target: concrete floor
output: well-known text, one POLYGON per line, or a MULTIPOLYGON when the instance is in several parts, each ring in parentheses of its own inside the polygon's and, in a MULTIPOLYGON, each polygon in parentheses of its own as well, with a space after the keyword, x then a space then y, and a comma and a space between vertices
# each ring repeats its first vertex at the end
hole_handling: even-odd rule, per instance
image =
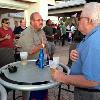
POLYGON ((59 56, 60 58, 60 63, 67 64, 68 60, 69 47, 69 45, 67 43, 66 45, 62 47, 63 46, 58 46, 57 44, 54 56, 59 56))
MULTIPOLYGON (((69 48, 69 44, 66 43, 66 45, 62 47, 62 46, 57 45, 56 48, 55 55, 53 56, 59 56, 60 58, 60 63, 62 63, 66 65, 68 61, 68 56, 69 48)), ((48 96, 49 100, 57 100, 58 96, 58 86, 53 88, 52 88, 48 90, 49 92, 48 96)), ((73 94, 66 91, 62 90, 61 95, 61 99, 59 100, 73 100, 73 96, 74 98, 73 94)), ((8 100, 12 100, 12 92, 10 92, 9 91, 8 100)), ((19 96, 17 95, 21 95, 21 91, 16 91, 16 95, 19 96)), ((62 86, 67 88, 67 85, 64 85, 62 86)), ((21 99, 16 99, 19 100, 23 100, 21 99)), ((72 86, 72 88, 73 88, 73 87, 72 86)))
MULTIPOLYGON (((54 56, 59 56, 60 58, 60 63, 63 63, 65 66, 68 62, 69 54, 69 50, 70 44, 65 43, 67 44, 66 45, 62 47, 63 46, 58 46, 57 44, 55 54, 54 56)), ((67 91, 61 90, 61 95, 60 100, 74 100, 74 96, 73 93, 67 91)), ((57 100, 58 98, 58 86, 50 89, 49 90, 49 100, 57 100)), ((61 86, 67 89, 68 88, 67 85, 64 84, 61 86)), ((75 89, 72 87, 74 86, 69 87, 71 88, 71 90, 75 89)))

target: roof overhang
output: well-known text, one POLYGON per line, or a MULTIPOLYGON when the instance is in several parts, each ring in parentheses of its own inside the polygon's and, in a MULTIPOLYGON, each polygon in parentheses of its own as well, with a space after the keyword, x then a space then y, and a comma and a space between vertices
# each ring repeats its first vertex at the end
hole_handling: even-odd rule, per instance
POLYGON ((70 16, 76 13, 80 13, 82 11, 84 4, 80 4, 82 5, 79 5, 67 7, 54 9, 49 9, 48 14, 50 16, 60 16, 58 17, 63 16, 70 16))

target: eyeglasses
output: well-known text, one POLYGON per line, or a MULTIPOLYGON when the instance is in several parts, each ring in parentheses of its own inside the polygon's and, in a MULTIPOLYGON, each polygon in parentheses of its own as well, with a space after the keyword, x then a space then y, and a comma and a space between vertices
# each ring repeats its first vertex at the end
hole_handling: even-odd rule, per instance
POLYGON ((38 21, 39 22, 44 20, 42 19, 38 19, 33 21, 38 21))
POLYGON ((89 18, 87 17, 79 17, 77 18, 78 20, 79 21, 84 18, 89 20, 89 18))

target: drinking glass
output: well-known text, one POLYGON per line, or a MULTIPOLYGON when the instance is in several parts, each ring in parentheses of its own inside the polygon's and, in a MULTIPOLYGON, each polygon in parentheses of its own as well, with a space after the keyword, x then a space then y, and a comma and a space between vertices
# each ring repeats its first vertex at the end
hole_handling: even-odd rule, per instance
POLYGON ((49 60, 49 64, 52 75, 54 73, 56 68, 58 67, 59 61, 59 57, 53 57, 53 60, 49 60))
POLYGON ((20 52, 21 63, 22 65, 26 65, 27 63, 28 52, 20 52))

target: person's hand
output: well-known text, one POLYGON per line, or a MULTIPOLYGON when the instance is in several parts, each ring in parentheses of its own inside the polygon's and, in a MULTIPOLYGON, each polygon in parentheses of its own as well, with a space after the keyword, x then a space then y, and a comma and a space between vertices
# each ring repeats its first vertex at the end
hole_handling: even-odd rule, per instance
POLYGON ((20 38, 20 34, 16 34, 15 36, 16 40, 18 38, 20 38))
POLYGON ((62 72, 56 69, 52 69, 51 67, 51 73, 52 79, 59 82, 63 82, 63 76, 66 75, 62 72))
POLYGON ((15 48, 23 48, 21 46, 15 45, 15 48))
POLYGON ((70 54, 70 58, 72 61, 76 61, 78 59, 79 55, 77 51, 76 50, 72 50, 70 54))
POLYGON ((42 48, 46 47, 45 46, 44 42, 43 44, 42 42, 42 48))
POLYGON ((7 39, 10 39, 12 37, 8 34, 5 34, 7 35, 3 38, 7 39))
POLYGON ((42 36, 42 41, 41 42, 42 48, 44 48, 46 44, 46 42, 44 38, 42 36))

